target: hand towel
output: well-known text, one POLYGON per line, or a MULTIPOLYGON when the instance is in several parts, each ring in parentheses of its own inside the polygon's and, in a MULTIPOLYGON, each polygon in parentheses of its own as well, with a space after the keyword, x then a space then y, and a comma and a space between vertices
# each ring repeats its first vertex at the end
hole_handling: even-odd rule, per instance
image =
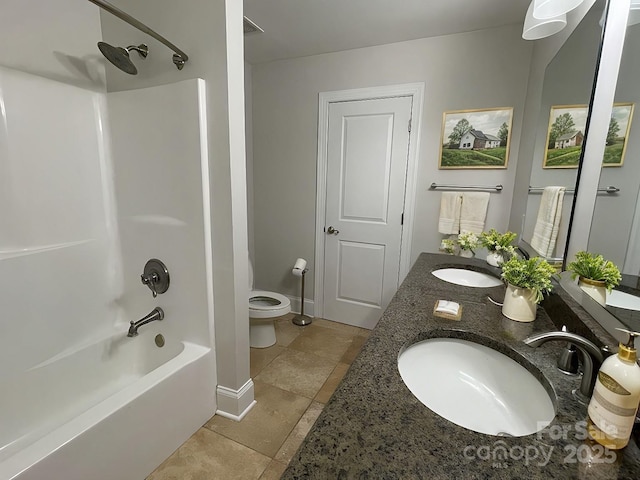
POLYGON ((552 257, 558 234, 561 217, 565 187, 557 186, 544 187, 531 243, 532 248, 541 256, 549 258, 552 257))
POLYGON ((462 202, 460 220, 460 233, 469 232, 480 234, 484 229, 488 206, 490 197, 490 193, 486 192, 464 192, 462 198, 462 202))
POLYGON ((458 234, 460 231, 460 219, 462 195, 460 192, 443 192, 441 198, 439 223, 438 228, 440 233, 445 234, 458 234))

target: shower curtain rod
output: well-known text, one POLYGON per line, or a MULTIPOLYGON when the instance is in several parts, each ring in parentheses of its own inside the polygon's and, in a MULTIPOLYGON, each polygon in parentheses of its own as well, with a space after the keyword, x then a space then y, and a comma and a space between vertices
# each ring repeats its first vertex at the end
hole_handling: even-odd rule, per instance
POLYGON ((159 41, 175 52, 173 56, 173 62, 179 70, 182 70, 186 61, 188 61, 188 55, 181 50, 162 36, 141 22, 115 6, 104 0, 87 0, 128 23, 134 27, 147 34, 159 41))

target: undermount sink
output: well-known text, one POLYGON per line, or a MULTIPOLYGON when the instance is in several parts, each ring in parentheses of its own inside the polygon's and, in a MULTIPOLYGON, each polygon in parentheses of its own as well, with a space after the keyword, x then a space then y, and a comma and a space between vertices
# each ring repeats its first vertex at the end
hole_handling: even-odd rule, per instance
POLYGON ((617 290, 613 290, 607 294, 606 301, 606 305, 610 306, 624 309, 640 311, 640 297, 636 296, 617 290))
POLYGON ((555 416, 554 403, 544 387, 526 368, 507 356, 489 347, 473 342, 457 338, 431 338, 411 345, 401 352, 398 359, 398 366, 401 377, 411 392, 426 406, 434 412, 459 426, 485 434, 503 436, 523 436, 535 433, 549 425, 555 416))
POLYGON ((432 274, 442 280, 451 283, 464 286, 480 288, 488 288, 503 285, 503 282, 499 279, 491 275, 480 272, 457 268, 445 268, 433 271, 432 274))

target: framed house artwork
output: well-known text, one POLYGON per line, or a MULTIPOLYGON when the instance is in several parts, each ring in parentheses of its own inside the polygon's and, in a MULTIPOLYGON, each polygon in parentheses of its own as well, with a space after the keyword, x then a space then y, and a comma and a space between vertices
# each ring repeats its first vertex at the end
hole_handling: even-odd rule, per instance
POLYGON ((464 110, 444 112, 439 161, 439 169, 498 169, 507 167, 509 151, 509 143, 511 130, 513 109, 508 107, 474 110, 464 110))
POLYGON ((603 163, 603 167, 618 167, 622 166, 624 161, 626 150, 634 109, 634 103, 616 103, 613 107, 607 138, 603 163))
MULTIPOLYGON (((551 107, 543 164, 543 168, 549 169, 554 168, 577 168, 579 163, 588 113, 588 105, 561 105, 551 107)), ((604 167, 622 166, 626 149, 626 143, 631 123, 634 107, 633 103, 616 103, 613 107, 605 149, 603 163, 604 167)))
POLYGON ((579 161, 584 139, 584 135, 588 113, 588 105, 559 105, 551 107, 550 115, 545 146, 545 152, 543 164, 543 168, 577 168, 579 161))

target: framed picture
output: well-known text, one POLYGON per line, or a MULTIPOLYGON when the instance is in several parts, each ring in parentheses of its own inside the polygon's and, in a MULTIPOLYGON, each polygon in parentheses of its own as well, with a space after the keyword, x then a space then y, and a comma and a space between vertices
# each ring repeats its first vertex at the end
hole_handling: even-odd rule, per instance
POLYGON ((442 135, 440 144, 439 169, 494 169, 507 168, 513 109, 509 107, 472 110, 465 110, 444 112, 443 119, 442 135))
MULTIPOLYGON (((559 106, 552 106, 550 116, 543 164, 543 168, 577 168, 581 153, 588 112, 588 105, 561 105, 559 106)), ((626 145, 634 108, 634 103, 617 103, 613 106, 603 161, 603 166, 608 167, 622 166, 626 149, 626 145)))
POLYGON ((616 103, 613 107, 607 138, 603 163, 603 167, 619 167, 623 164, 631 125, 634 108, 634 103, 616 103))
POLYGON ((551 108, 546 141, 543 168, 577 168, 581 152, 588 113, 588 105, 558 105, 551 108))

